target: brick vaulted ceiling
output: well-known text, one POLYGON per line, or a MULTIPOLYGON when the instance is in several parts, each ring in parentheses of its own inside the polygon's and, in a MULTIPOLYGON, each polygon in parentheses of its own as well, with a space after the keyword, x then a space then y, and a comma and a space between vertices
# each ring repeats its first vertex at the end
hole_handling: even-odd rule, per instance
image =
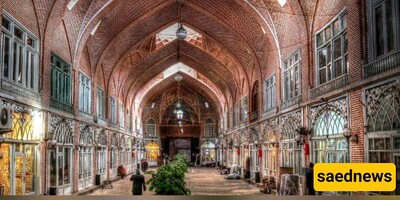
MULTIPOLYGON (((203 77, 203 84, 199 78, 189 78, 188 84, 192 84, 194 88, 204 91, 205 95, 214 103, 220 112, 224 111, 242 96, 247 95, 255 81, 264 79, 268 71, 269 60, 273 60, 273 64, 270 68, 278 67, 282 56, 286 57, 298 45, 292 45, 302 41, 302 37, 307 37, 307 24, 311 24, 313 14, 317 1, 288 0, 289 6, 281 7, 276 0, 90 0, 79 0, 73 9, 69 10, 65 7, 71 0, 58 0, 52 3, 48 1, 36 0, 38 20, 39 34, 50 35, 57 28, 52 24, 58 24, 62 21, 68 40, 72 64, 81 68, 82 63, 87 63, 95 83, 97 77, 103 79, 105 89, 109 92, 114 89, 114 95, 124 99, 126 105, 143 104, 151 98, 145 96, 158 94, 166 87, 174 84, 171 78, 164 80, 160 80, 160 74, 174 64, 181 62, 195 70, 203 77), (201 35, 201 41, 173 41, 160 47, 156 35, 179 20, 178 7, 183 2, 182 13, 183 24, 201 35), (294 35, 290 37, 285 36, 289 26, 294 35), (165 84, 166 86, 158 87, 148 83, 165 84), (90 34, 99 23, 95 35, 90 34), (50 10, 47 18, 42 16, 50 10), (178 44, 180 57, 178 62, 178 44), (138 99, 145 102, 133 102, 138 99), (151 92, 145 87, 152 87, 151 92)), ((49 36, 44 39, 43 43, 49 42, 53 38, 49 36)))

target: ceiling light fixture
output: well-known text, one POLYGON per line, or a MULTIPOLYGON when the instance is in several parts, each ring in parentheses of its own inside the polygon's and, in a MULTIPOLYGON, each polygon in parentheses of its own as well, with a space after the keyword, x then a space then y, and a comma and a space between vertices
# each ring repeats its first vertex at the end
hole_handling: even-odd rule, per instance
POLYGON ((187 32, 185 28, 184 30, 182 19, 182 14, 181 10, 183 6, 183 4, 181 3, 179 3, 178 10, 179 15, 179 19, 178 28, 176 32, 176 36, 178 40, 184 40, 187 36, 187 32))
POLYGON ((179 72, 177 74, 176 72, 175 79, 175 80, 179 82, 180 81, 184 78, 183 77, 179 72))

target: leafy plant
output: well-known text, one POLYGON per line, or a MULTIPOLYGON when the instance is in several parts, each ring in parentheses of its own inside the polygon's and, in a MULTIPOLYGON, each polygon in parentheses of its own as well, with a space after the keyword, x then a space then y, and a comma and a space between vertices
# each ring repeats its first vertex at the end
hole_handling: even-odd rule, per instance
POLYGON ((188 165, 185 156, 181 155, 177 155, 172 162, 170 162, 166 165, 161 166, 157 171, 156 175, 146 183, 150 184, 150 191, 155 191, 156 195, 190 195, 191 193, 190 189, 186 187, 185 176, 186 171, 187 173, 188 165))

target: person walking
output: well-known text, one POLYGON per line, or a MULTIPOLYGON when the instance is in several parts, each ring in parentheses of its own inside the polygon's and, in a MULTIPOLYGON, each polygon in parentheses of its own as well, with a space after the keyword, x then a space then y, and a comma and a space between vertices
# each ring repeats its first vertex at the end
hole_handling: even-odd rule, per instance
POLYGON ((313 171, 314 163, 311 162, 309 166, 311 168, 307 171, 306 176, 306 186, 308 191, 308 195, 315 195, 314 182, 314 176, 313 178, 314 174, 313 171))
POLYGON ((135 195, 142 195, 142 187, 144 192, 145 191, 146 191, 145 179, 143 175, 140 174, 140 170, 138 169, 137 169, 135 174, 131 176, 130 181, 133 181, 132 188, 132 194, 135 195))

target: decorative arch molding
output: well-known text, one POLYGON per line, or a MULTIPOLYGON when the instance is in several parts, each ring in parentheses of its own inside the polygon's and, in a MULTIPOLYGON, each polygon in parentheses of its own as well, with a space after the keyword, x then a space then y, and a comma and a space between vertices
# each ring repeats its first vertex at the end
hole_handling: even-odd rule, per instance
POLYGON ((281 124, 281 132, 280 139, 283 140, 290 139, 294 139, 296 135, 296 129, 297 129, 302 126, 302 110, 298 110, 285 115, 280 118, 281 124))
POLYGON ((13 131, 9 132, 10 133, 5 134, 5 138, 14 140, 25 141, 40 141, 42 133, 35 133, 33 132, 37 132, 34 122, 35 118, 39 117, 39 110, 27 107, 10 102, 0 100, 0 102, 4 105, 12 107, 14 111, 12 118, 12 127, 13 131), (38 113, 35 117, 35 112, 38 113))
POLYGON ((249 128, 248 133, 249 131, 248 139, 250 144, 251 143, 255 143, 256 141, 258 142, 262 140, 262 132, 260 130, 259 126, 256 126, 249 128))
POLYGON ((118 134, 116 133, 111 133, 110 146, 113 147, 118 147, 119 140, 118 139, 118 134))
POLYGON ((400 79, 398 79, 385 84, 383 84, 365 91, 366 105, 366 127, 368 132, 372 132, 387 131, 396 130, 400 129, 400 79))
POLYGON ((87 145, 93 145, 94 143, 94 130, 92 126, 84 123, 79 123, 79 144, 80 146, 87 145))
POLYGON ((318 117, 322 114, 327 111, 331 111, 333 112, 340 113, 346 120, 347 122, 348 118, 348 105, 347 96, 345 97, 339 98, 339 99, 328 102, 327 103, 312 107, 311 106, 310 113, 311 123, 313 124, 318 117))
POLYGON ((277 131, 276 132, 277 124, 277 118, 273 118, 275 119, 270 119, 262 123, 262 136, 263 142, 275 143, 278 142, 277 131))
POLYGON ((248 146, 250 142, 250 133, 249 129, 247 130, 242 130, 240 134, 241 136, 241 144, 245 146, 248 146))
POLYGON ((107 140, 107 134, 105 129, 98 129, 95 138, 96 136, 96 144, 99 146, 107 146, 108 141, 107 140))
POLYGON ((64 118, 57 115, 51 114, 50 113, 49 120, 49 125, 48 129, 50 134, 50 136, 52 139, 57 141, 57 143, 68 144, 73 144, 74 139, 74 129, 73 120, 71 119, 64 118))

